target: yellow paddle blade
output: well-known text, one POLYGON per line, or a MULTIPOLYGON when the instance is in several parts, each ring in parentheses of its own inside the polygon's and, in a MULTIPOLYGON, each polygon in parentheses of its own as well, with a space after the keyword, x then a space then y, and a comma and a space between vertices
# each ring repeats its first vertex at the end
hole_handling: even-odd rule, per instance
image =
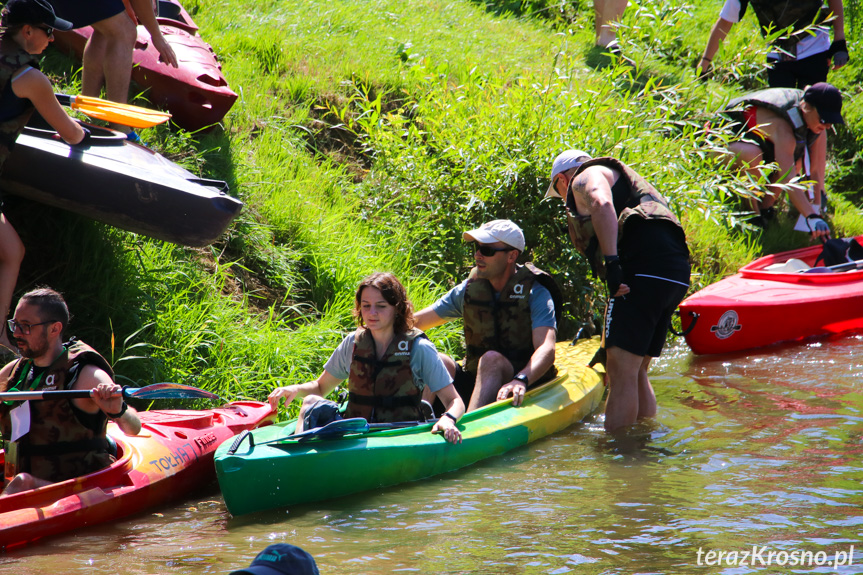
POLYGON ((165 122, 171 118, 171 114, 141 107, 104 100, 99 98, 79 95, 71 97, 71 108, 79 111, 91 117, 135 128, 149 128, 165 122))

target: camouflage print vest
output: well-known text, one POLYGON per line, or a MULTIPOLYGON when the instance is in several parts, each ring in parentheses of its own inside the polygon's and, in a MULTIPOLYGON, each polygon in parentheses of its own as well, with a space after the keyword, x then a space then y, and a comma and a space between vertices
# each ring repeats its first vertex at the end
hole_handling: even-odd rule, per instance
MULTIPOLYGON (((518 267, 495 301, 493 285, 486 279, 476 278, 476 268, 471 271, 464 297, 463 314, 466 351, 463 369, 476 375, 480 357, 488 351, 498 351, 511 362, 516 372, 524 368, 535 351, 532 334, 532 322, 529 298, 535 280, 548 289, 554 302, 556 319, 560 321, 562 298, 559 288, 549 274, 537 268, 530 262, 518 267)), ((556 373, 553 366, 542 379, 552 376, 556 373)))
MULTIPOLYGON (((46 481, 57 482, 94 472, 111 464, 115 459, 109 452, 109 445, 106 436, 107 417, 100 411, 95 414, 88 414, 75 407, 70 400, 30 400, 30 431, 16 442, 4 442, 6 453, 5 477, 7 482, 18 473, 27 472, 46 481)), ((73 339, 65 344, 63 352, 37 381, 34 390, 56 390, 71 389, 84 366, 92 364, 104 370, 113 378, 113 371, 104 358, 89 346, 73 339)), ((30 390, 33 383, 32 360, 19 358, 8 380, 0 384, 0 391, 30 390)), ((10 406, 4 405, 0 412, 0 431, 5 439, 11 436, 10 406)))
POLYGON ((423 420, 422 413, 420 409, 421 391, 415 383, 410 363, 414 342, 418 338, 426 337, 422 331, 413 328, 404 334, 395 334, 382 359, 378 361, 374 339, 370 330, 359 328, 355 334, 353 357, 350 367, 348 383, 349 398, 344 417, 362 417, 371 422, 390 422, 423 420))
POLYGON ((829 11, 824 10, 823 0, 742 0, 741 5, 740 17, 744 14, 747 4, 751 5, 754 12, 759 22, 762 35, 767 36, 768 32, 773 33, 792 27, 791 31, 777 39, 774 44, 781 49, 796 57, 796 45, 810 33, 805 28, 823 23, 829 11))
POLYGON ((803 99, 804 92, 798 89, 788 88, 768 88, 733 99, 723 108, 732 120, 742 122, 742 113, 746 108, 753 106, 765 108, 777 114, 791 125, 795 141, 794 158, 795 162, 803 157, 805 149, 813 144, 819 135, 810 131, 805 122, 799 106, 803 99))
MULTIPOLYGON (((28 65, 38 69, 39 67, 37 59, 32 55, 25 52, 13 41, 5 38, 0 33, 0 75, 0 95, 6 90, 14 74, 23 67, 28 65)), ((4 121, 0 121, 0 168, 4 164, 14 146, 15 142, 29 120, 35 108, 29 100, 24 100, 25 104, 21 113, 4 121)))
MULTIPOLYGON (((576 174, 593 165, 602 165, 617 171, 628 185, 630 193, 624 208, 618 215, 618 238, 619 244, 626 230, 625 222, 631 217, 637 217, 647 220, 667 221, 675 225, 684 236, 683 229, 678 219, 669 208, 666 200, 652 185, 628 166, 613 158, 607 157, 593 159, 581 165, 576 174)), ((586 256, 594 274, 601 279, 605 279, 605 268, 603 256, 589 215, 579 215, 576 210, 571 191, 567 196, 567 218, 570 238, 574 246, 586 256)))

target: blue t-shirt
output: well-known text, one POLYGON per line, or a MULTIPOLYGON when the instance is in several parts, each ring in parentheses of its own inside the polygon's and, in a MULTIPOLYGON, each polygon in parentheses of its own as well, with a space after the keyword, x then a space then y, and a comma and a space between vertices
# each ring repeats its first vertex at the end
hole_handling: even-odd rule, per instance
MULTIPOLYGON (((532 329, 543 327, 550 327, 556 330, 556 322, 554 304, 550 293, 547 288, 535 281, 529 295, 529 303, 531 314, 532 329)), ((458 319, 463 317, 464 298, 468 280, 465 280, 451 290, 430 307, 441 319, 458 319)), ((495 299, 499 298, 499 293, 495 292, 495 299)))
MULTIPOLYGON (((453 382, 435 347, 427 338, 416 338, 414 342, 410 362, 411 369, 415 383, 420 390, 427 385, 432 392, 437 392, 453 382)), ((356 333, 352 331, 339 345, 325 364, 324 369, 338 380, 348 380, 353 355, 356 333)))

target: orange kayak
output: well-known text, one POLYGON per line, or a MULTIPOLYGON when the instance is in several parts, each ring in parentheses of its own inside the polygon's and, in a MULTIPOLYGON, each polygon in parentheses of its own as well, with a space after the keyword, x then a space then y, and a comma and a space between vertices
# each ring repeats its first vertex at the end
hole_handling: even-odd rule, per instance
POLYGON ((216 478, 213 460, 215 449, 227 439, 241 432, 273 423, 276 416, 268 404, 256 402, 235 402, 221 408, 201 411, 172 410, 139 412, 143 427, 138 436, 127 436, 113 423, 108 424, 108 434, 116 441, 118 449, 117 461, 109 467, 92 474, 9 496, 0 498, 0 548, 6 549, 32 542, 47 536, 131 515, 181 497, 216 478))

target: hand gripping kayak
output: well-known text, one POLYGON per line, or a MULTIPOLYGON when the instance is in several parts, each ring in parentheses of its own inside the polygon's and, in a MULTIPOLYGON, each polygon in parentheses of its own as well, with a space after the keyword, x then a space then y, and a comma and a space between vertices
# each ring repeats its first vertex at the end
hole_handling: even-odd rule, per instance
MULTIPOLYGON (((127 386, 123 388, 122 394, 125 399, 194 399, 198 398, 215 399, 221 399, 217 394, 187 385, 165 382, 167 383, 158 383, 139 388, 127 386)), ((13 391, 0 393, 0 401, 52 400, 56 399, 91 398, 91 390, 42 390, 40 391, 13 391)))
POLYGON ((54 94, 60 104, 68 106, 89 116, 98 119, 135 128, 149 128, 166 122, 171 118, 171 114, 141 107, 104 100, 99 98, 78 95, 54 94))

